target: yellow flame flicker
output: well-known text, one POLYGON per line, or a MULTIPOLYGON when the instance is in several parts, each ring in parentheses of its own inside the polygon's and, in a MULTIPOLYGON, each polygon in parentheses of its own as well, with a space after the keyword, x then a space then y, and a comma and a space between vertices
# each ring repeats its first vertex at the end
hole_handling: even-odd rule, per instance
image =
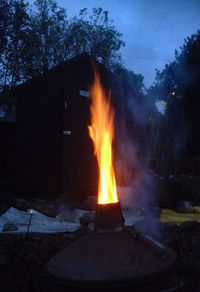
POLYGON ((119 201, 116 190, 116 182, 113 164, 112 157, 112 143, 114 135, 114 110, 111 105, 110 98, 110 94, 107 96, 104 91, 100 81, 99 73, 95 69, 94 78, 94 83, 90 89, 91 103, 90 109, 91 113, 91 124, 89 127, 89 133, 94 145, 95 153, 98 162, 99 172, 98 199, 98 204, 104 204, 115 203, 119 201))

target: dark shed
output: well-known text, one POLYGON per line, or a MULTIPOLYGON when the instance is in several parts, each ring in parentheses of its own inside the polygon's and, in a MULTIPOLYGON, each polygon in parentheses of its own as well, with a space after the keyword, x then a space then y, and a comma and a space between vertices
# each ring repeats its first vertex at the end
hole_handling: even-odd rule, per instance
POLYGON ((5 113, 5 116, 1 117, 0 118, 0 185, 6 185, 10 184, 13 179, 14 158, 15 142, 15 134, 16 118, 14 106, 10 111, 5 113))
MULTIPOLYGON (((16 168, 14 186, 17 193, 29 195, 41 195, 56 196, 70 190, 77 198, 83 198, 88 195, 95 194, 97 190, 97 163, 93 153, 93 146, 88 133, 88 125, 90 120, 89 103, 89 99, 87 95, 87 91, 93 80, 93 70, 90 56, 84 53, 61 64, 49 71, 44 75, 35 78, 19 86, 12 91, 12 94, 17 100, 16 137, 16 168)), ((105 87, 110 87, 110 83, 113 76, 104 66, 95 61, 99 69, 101 77, 105 87)))

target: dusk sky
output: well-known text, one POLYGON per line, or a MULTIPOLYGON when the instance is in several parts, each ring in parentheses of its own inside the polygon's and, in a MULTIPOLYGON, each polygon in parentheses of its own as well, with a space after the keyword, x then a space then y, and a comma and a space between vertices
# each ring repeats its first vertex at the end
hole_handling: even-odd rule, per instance
MULTIPOLYGON (((126 68, 133 70, 136 73, 141 73, 144 77, 144 82, 146 86, 152 85, 155 75, 155 68, 159 69, 163 69, 165 64, 174 59, 174 49, 178 50, 183 43, 185 38, 196 32, 200 27, 200 0, 57 0, 59 6, 66 8, 68 17, 77 16, 81 8, 88 8, 89 14, 92 12, 92 8, 97 7, 101 7, 105 10, 109 10, 110 19, 114 20, 114 25, 123 35, 123 39, 127 44, 121 51, 126 68)), ((28 2, 33 3, 33 1, 28 2)))

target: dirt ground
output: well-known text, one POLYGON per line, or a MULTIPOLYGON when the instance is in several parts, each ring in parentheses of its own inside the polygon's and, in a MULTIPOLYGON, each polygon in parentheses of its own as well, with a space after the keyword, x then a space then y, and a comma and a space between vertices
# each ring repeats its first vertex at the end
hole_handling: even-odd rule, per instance
MULTIPOLYGON (((0 292, 10 292, 47 291, 46 286, 48 279, 45 267, 50 257, 66 247, 86 232, 86 229, 82 228, 74 233, 53 234, 35 234, 31 233, 27 240, 26 235, 0 233, 0 292)), ((189 223, 182 226, 177 226, 163 223, 162 232, 163 243, 175 250, 178 256, 177 268, 181 276, 185 283, 185 291, 192 292, 200 292, 200 286, 200 223, 189 223)), ((4 213, 8 208, 12 206, 22 210, 26 210, 31 207, 49 216, 55 216, 55 211, 53 207, 52 201, 48 201, 43 199, 26 200, 17 198, 6 189, 0 196, 0 215, 4 213)))

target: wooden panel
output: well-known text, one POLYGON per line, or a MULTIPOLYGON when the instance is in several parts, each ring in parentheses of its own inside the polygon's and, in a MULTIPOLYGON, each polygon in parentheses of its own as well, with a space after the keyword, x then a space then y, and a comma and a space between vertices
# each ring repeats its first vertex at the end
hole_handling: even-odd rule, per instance
MULTIPOLYGON (((71 131, 71 135, 62 135, 62 152, 61 181, 62 189, 67 188, 76 199, 83 199, 89 195, 97 195, 97 165, 96 158, 94 157, 92 141, 89 137, 88 127, 90 120, 89 99, 79 95, 79 89, 86 89, 88 83, 84 83, 82 81, 83 76, 78 77, 76 76, 76 84, 72 87, 65 87, 65 98, 67 101, 67 109, 63 111, 63 129, 71 131), (85 87, 83 88, 83 83, 85 87)), ((72 80, 74 80, 75 76, 72 75, 72 80)))
POLYGON ((18 193, 43 195, 48 194, 58 194, 59 184, 60 146, 60 115, 59 92, 57 92, 57 97, 54 93, 54 99, 52 102, 52 98, 48 98, 48 92, 46 97, 42 91, 41 95, 39 90, 36 92, 26 92, 30 95, 25 94, 19 97, 18 107, 17 108, 16 147, 16 156, 17 164, 16 162, 15 188, 18 193))
POLYGON ((14 148, 15 140, 15 123, 9 123, 4 122, 0 123, 0 182, 9 181, 11 181, 13 177, 14 156, 15 146, 14 148))

